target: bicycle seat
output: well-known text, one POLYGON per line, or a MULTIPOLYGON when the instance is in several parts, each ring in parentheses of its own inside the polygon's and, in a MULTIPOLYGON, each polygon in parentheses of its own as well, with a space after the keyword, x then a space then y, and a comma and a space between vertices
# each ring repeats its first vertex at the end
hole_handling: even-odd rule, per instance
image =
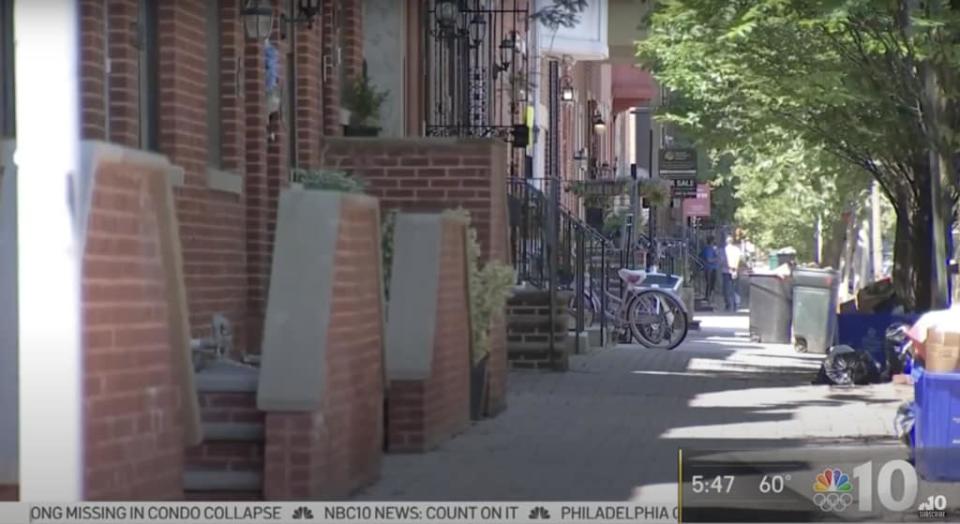
POLYGON ((618 276, 625 282, 631 285, 640 285, 645 279, 647 275, 646 271, 640 270, 632 270, 624 268, 618 269, 618 276))

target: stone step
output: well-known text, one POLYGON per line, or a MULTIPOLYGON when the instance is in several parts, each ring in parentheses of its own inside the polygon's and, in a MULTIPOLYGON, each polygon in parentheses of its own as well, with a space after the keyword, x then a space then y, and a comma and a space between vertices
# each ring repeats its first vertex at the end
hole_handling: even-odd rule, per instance
POLYGON ((231 422, 221 423, 203 422, 203 437, 205 442, 216 441, 239 442, 262 442, 264 439, 265 430, 262 423, 245 423, 231 422))
POLYGON ((231 471, 211 470, 191 467, 187 467, 183 475, 183 481, 184 491, 197 493, 224 492, 248 492, 261 493, 263 486, 262 472, 252 471, 231 471))

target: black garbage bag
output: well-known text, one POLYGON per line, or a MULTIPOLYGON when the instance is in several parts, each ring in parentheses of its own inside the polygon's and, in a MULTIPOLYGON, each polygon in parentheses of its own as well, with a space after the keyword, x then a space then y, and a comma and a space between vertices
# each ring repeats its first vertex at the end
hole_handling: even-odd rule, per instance
POLYGON ((895 418, 894 425, 897 432, 897 436, 900 441, 906 445, 912 448, 914 447, 914 431, 916 416, 916 407, 914 402, 909 401, 901 404, 898 408, 895 418))
POLYGON ((865 351, 859 351, 847 345, 839 345, 831 348, 823 362, 817 377, 813 383, 820 384, 846 386, 863 385, 881 382, 880 367, 869 353, 865 351))

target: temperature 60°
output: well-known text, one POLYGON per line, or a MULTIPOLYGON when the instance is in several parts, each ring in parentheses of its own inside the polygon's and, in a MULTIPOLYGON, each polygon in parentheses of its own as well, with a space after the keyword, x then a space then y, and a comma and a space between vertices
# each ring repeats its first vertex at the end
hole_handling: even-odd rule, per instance
POLYGON ((760 492, 764 494, 769 493, 782 493, 785 488, 785 483, 791 479, 791 475, 774 475, 770 476, 764 475, 760 481, 759 488, 760 492))

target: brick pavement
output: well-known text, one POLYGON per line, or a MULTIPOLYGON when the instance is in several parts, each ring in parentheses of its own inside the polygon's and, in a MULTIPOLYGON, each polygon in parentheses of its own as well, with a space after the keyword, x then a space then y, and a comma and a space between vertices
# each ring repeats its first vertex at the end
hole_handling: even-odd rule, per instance
POLYGON ((740 449, 820 445, 836 441, 892 440, 894 414, 899 403, 910 395, 911 389, 889 384, 845 390, 810 384, 820 364, 820 356, 796 354, 790 347, 749 343, 745 316, 705 316, 701 331, 674 351, 647 350, 636 346, 624 346, 573 359, 569 373, 511 372, 508 409, 497 418, 477 423, 464 433, 425 454, 387 456, 380 481, 357 496, 357 500, 626 500, 638 495, 675 500, 677 448, 740 449))

